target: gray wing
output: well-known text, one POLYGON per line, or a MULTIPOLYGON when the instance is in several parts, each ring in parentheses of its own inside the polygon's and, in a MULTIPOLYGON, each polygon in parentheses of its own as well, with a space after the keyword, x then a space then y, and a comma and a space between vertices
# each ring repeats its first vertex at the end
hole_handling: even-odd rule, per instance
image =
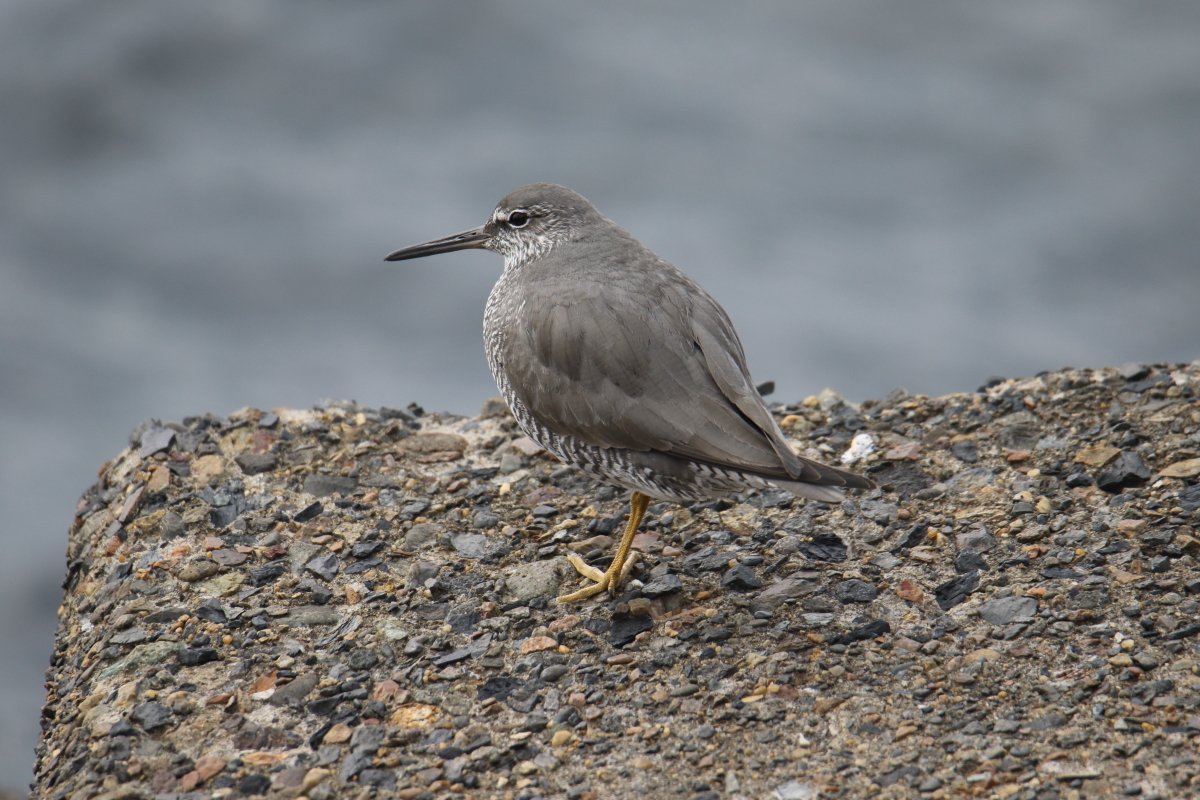
POLYGON ((526 287, 517 324, 505 332, 504 363, 512 389, 549 430, 600 447, 663 451, 719 466, 793 481, 836 486, 871 486, 867 479, 795 456, 750 380, 741 344, 724 310, 684 274, 660 261, 669 271, 656 270, 653 281, 635 272, 602 281, 546 277, 526 287))

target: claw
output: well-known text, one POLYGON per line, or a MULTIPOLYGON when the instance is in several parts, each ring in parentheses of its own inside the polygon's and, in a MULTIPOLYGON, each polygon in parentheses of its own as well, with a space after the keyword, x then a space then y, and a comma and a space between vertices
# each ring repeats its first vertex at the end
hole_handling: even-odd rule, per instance
POLYGON ((613 561, 608 570, 603 573, 586 563, 576 553, 569 553, 567 557, 572 566, 582 575, 596 582, 573 593, 556 598, 556 602, 562 604, 576 602, 596 595, 606 590, 615 595, 616 589, 627 577, 640 554, 631 550, 633 538, 649 504, 649 497, 635 491, 630 500, 631 507, 629 521, 613 561))

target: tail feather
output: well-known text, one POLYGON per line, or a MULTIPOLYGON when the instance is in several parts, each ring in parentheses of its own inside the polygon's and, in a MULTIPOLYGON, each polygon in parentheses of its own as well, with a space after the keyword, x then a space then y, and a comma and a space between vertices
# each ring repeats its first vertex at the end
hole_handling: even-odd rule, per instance
POLYGON ((829 503, 840 503, 846 499, 845 494, 838 489, 830 486, 824 486, 808 483, 771 479, 771 483, 797 496, 829 503))

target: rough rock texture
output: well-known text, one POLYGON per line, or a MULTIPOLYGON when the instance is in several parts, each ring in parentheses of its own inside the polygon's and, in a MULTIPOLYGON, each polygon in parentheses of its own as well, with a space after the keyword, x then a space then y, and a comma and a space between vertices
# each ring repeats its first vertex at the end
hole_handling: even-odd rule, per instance
POLYGON ((580 584, 561 558, 569 548, 602 566, 619 531, 626 496, 555 462, 527 441, 495 402, 474 419, 335 403, 312 410, 243 411, 142 426, 80 500, 68 547, 68 569, 36 768, 36 794, 50 798, 354 797, 607 798, 1008 797, 1191 796, 1200 782, 1200 618, 1200 483, 1200 362, 1049 373, 1027 380, 993 380, 977 392, 934 399, 897 392, 855 408, 831 392, 774 410, 797 450, 833 460, 849 451, 882 488, 834 507, 768 491, 737 502, 653 506, 636 546, 645 556, 622 597, 562 609, 552 597, 580 584))

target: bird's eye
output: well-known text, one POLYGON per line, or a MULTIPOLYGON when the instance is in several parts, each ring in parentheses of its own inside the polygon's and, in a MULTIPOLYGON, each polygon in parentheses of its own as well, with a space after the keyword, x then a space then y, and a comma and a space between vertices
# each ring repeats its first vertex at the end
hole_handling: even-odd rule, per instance
POLYGON ((528 213, 520 210, 517 210, 510 213, 507 220, 508 225, 513 228, 521 228, 528 224, 530 217, 528 213))

